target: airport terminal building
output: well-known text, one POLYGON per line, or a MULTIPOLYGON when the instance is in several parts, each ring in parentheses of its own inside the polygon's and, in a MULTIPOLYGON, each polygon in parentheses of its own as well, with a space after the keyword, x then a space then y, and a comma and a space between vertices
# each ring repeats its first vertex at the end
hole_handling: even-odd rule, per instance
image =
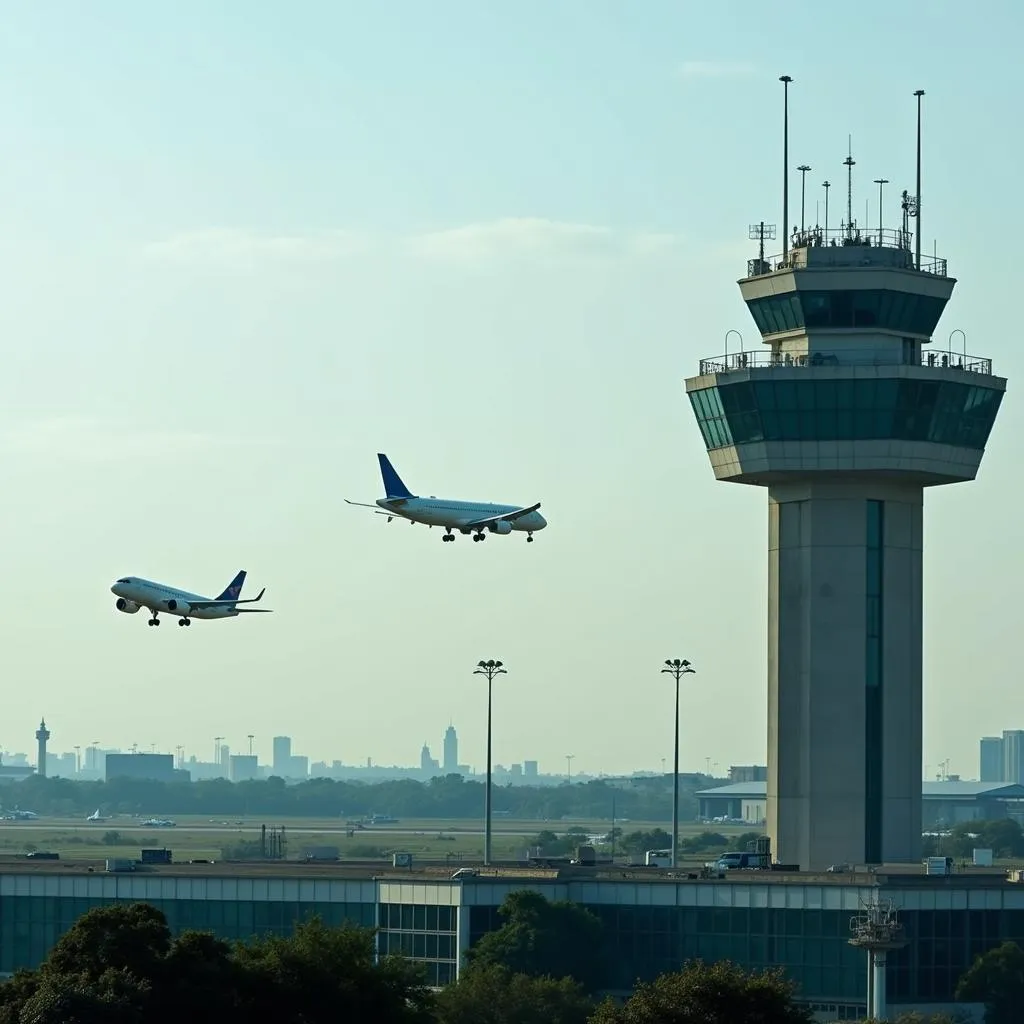
POLYGON ((500 924, 497 910, 508 892, 531 888, 551 899, 568 899, 588 907, 604 921, 611 954, 609 989, 626 992, 637 982, 680 967, 686 959, 730 959, 749 968, 783 965, 822 1020, 857 1019, 866 1016, 867 967, 865 953, 849 944, 851 919, 871 896, 890 901, 899 909, 908 945, 890 955, 886 974, 891 1011, 951 1008, 958 977, 977 955, 1009 939, 1024 943, 1024 885, 1008 881, 1005 872, 973 871, 941 877, 906 868, 845 875, 745 871, 711 880, 665 870, 592 867, 475 869, 454 879, 449 868, 406 869, 285 862, 158 865, 129 872, 107 872, 102 863, 12 860, 0 866, 0 972, 38 965, 61 934, 91 907, 124 901, 145 901, 164 912, 173 930, 205 929, 227 939, 244 939, 260 933, 288 934, 298 921, 317 914, 326 923, 377 927, 379 953, 401 953, 425 965, 431 983, 442 986, 457 978, 462 952, 500 924))
MULTIPOLYGON (((922 821, 924 830, 944 828, 967 822, 1012 818, 1024 824, 1024 786, 1014 783, 962 781, 938 781, 922 783, 922 821)), ((767 786, 765 782, 744 782, 698 791, 698 818, 709 823, 720 817, 760 826, 767 817, 767 786)))

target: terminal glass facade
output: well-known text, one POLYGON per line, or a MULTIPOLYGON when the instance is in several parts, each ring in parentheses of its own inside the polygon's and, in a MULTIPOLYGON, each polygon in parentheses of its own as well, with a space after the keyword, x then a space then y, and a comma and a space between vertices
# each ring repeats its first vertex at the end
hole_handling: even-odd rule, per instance
POLYGON ((905 335, 932 336, 946 304, 947 299, 885 289, 872 290, 853 290, 798 291, 748 300, 747 305, 761 334, 765 335, 808 328, 872 328, 888 330, 905 335))
POLYGON ((689 396, 707 448, 766 441, 895 440, 930 442, 984 450, 1004 393, 994 388, 945 380, 939 381, 916 378, 771 380, 769 370, 757 380, 738 381, 690 392, 689 396))
POLYGON ((426 968, 427 984, 441 986, 449 983, 455 979, 458 950, 457 931, 458 909, 453 906, 410 904, 380 904, 378 950, 381 955, 395 954, 416 960, 426 968))
MULTIPOLYGON (((174 935, 190 929, 212 932, 224 940, 240 940, 263 934, 290 935, 297 923, 318 916, 327 925, 338 926, 347 923, 373 928, 376 922, 376 909, 373 903, 302 902, 262 900, 150 899, 142 900, 163 912, 174 935)), ((33 968, 39 965, 59 938, 88 910, 115 902, 109 899, 48 896, 6 896, 0 896, 0 973, 11 973, 20 968, 33 968)))

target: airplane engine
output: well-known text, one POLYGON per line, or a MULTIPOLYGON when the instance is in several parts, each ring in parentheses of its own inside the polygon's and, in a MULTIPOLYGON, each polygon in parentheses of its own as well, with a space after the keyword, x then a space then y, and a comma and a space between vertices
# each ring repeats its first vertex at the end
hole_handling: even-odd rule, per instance
POLYGON ((495 533, 501 535, 509 535, 512 531, 512 524, 505 520, 500 520, 490 525, 490 530, 495 533))
POLYGON ((179 601, 175 599, 170 599, 165 602, 166 609, 170 612, 176 612, 186 617, 190 611, 190 607, 187 602, 179 601))
POLYGON ((115 604, 117 610, 126 614, 135 614, 140 610, 140 606, 135 602, 122 598, 118 598, 115 604))

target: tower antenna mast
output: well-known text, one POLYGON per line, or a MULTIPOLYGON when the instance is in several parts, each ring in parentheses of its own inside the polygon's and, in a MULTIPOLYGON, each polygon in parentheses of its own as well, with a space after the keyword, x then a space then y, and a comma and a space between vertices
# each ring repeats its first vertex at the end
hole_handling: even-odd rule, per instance
POLYGON ((921 100, 925 91, 918 89, 914 94, 917 99, 917 136, 916 159, 916 184, 915 211, 917 220, 916 229, 915 256, 915 265, 917 270, 921 269, 921 235, 920 212, 921 188, 921 100))
POLYGON ((788 86, 793 80, 789 75, 782 75, 779 79, 784 85, 784 177, 783 200, 783 222, 784 258, 788 255, 790 231, 788 223, 788 202, 789 198, 788 179, 788 86))
POLYGON ((848 156, 843 164, 847 167, 848 181, 847 229, 847 237, 852 237, 853 226, 852 225, 852 168, 855 164, 852 154, 852 136, 848 136, 848 156))

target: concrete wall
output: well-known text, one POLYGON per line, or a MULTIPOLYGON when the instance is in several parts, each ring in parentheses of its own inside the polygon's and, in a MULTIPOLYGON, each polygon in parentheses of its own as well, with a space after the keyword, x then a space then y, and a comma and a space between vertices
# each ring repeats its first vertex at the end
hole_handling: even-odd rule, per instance
POLYGON ((883 718, 882 859, 888 862, 918 861, 921 848, 921 601, 922 489, 880 478, 840 482, 778 484, 769 489, 768 770, 767 820, 776 858, 818 871, 834 863, 865 861, 867 501, 885 501, 882 711, 883 718))

